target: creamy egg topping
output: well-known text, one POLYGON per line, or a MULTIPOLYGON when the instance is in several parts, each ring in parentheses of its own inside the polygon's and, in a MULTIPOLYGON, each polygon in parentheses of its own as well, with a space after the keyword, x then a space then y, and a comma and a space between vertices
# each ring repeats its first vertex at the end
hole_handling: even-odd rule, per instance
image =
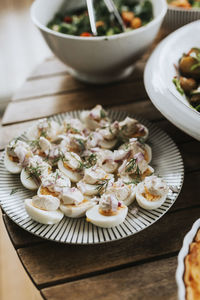
POLYGON ((142 195, 149 201, 155 201, 168 193, 168 189, 167 185, 164 181, 164 180, 158 177, 154 176, 149 176, 148 178, 147 176, 143 182, 143 190, 141 187, 142 195))
POLYGON ((12 141, 11 142, 8 146, 6 150, 10 160, 14 162, 16 162, 23 166, 26 166, 30 157, 32 156, 32 154, 30 146, 25 142, 18 139, 12 141))
POLYGON ((53 224, 64 215, 72 218, 84 216, 89 209, 90 218, 95 225, 106 227, 116 226, 125 220, 127 208, 135 199, 136 191, 149 202, 154 202, 167 194, 168 188, 162 180, 154 176, 147 177, 155 171, 148 165, 152 158, 151 147, 144 143, 148 135, 148 129, 136 120, 129 117, 120 122, 110 120, 106 112, 100 104, 90 110, 82 112, 80 118, 68 117, 59 124, 52 120, 42 119, 27 132, 28 140, 25 142, 15 138, 7 147, 4 163, 8 171, 14 174, 21 173, 21 180, 24 187, 34 191, 38 189, 37 196, 27 200, 25 206, 33 219, 46 224, 53 224), (44 214, 44 211, 53 212, 56 214, 44 214), (103 218, 110 215, 109 221, 103 218), (33 179, 37 179, 34 183, 33 179))
POLYGON ((107 194, 103 195, 101 199, 100 198, 99 207, 99 213, 106 216, 110 216, 117 215, 118 211, 119 208, 120 210, 120 205, 117 204, 119 204, 114 194, 110 194, 106 195, 107 194))

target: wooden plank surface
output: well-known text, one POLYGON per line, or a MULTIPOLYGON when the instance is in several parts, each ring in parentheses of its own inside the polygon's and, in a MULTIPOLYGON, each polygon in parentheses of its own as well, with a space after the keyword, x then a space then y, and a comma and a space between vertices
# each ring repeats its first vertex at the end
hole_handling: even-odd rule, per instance
POLYGON ((186 234, 200 214, 200 206, 189 210, 182 210, 167 214, 161 218, 158 222, 136 235, 115 242, 96 245, 75 245, 54 243, 50 242, 38 245, 34 245, 30 248, 21 248, 17 250, 20 258, 26 269, 30 275, 34 283, 40 288, 49 285, 75 280, 96 274, 99 274, 120 268, 127 265, 137 263, 176 252, 180 249, 184 235, 186 234))
POLYGON ((173 257, 163 260, 144 264, 140 266, 136 266, 107 274, 64 284, 42 289, 42 294, 45 299, 52 300, 66 300, 64 299, 72 300, 76 299, 89 300, 97 299, 100 300, 134 300, 160 299, 165 300, 176 300, 176 285, 174 280, 176 264, 176 258, 173 257), (151 283, 155 281, 157 287, 151 283))
POLYGON ((110 85, 95 87, 91 86, 87 89, 87 93, 84 91, 78 91, 70 94, 58 95, 35 99, 27 101, 13 102, 9 103, 6 111, 3 117, 2 123, 3 125, 26 121, 47 116, 58 113, 76 109, 81 109, 90 108, 99 103, 107 107, 109 105, 114 105, 122 103, 133 102, 137 99, 137 100, 144 99, 147 95, 142 82, 140 81, 134 81, 129 83, 124 82, 123 84, 117 85, 110 85))
MULTIPOLYGON (((45 96, 71 92, 81 90, 88 90, 92 86, 81 82, 77 80, 66 73, 53 74, 55 76, 44 76, 38 79, 40 80, 32 80, 35 78, 31 78, 25 82, 23 86, 16 92, 12 99, 14 101, 20 101, 26 99, 31 99, 40 97, 40 98, 45 96)), ((144 67, 144 62, 139 62, 136 66, 134 71, 131 76, 125 80, 126 83, 135 81, 142 80, 143 73, 144 67)), ((114 83, 108 86, 116 86, 116 82, 114 83)), ((123 84, 123 80, 117 84, 118 85, 123 84)), ((106 87, 106 85, 101 85, 100 88, 106 87)), ((56 59, 52 61, 57 61, 56 59)), ((96 86, 94 85, 92 87, 96 86)))
POLYGON ((14 247, 17 248, 29 246, 36 243, 43 243, 46 241, 43 239, 38 237, 31 234, 27 231, 24 230, 17 225, 5 214, 3 214, 3 220, 8 233, 9 233, 9 236, 14 247))
POLYGON ((96 276, 86 279, 80 280, 43 289, 42 290, 42 294, 46 300, 55 300, 57 299, 62 300, 68 299, 69 300, 79 299, 84 300, 91 300, 95 299, 102 300, 148 300, 176 300, 176 284, 174 279, 176 266, 176 257, 172 257, 154 262, 146 263, 140 266, 131 267, 104 275, 96 276))

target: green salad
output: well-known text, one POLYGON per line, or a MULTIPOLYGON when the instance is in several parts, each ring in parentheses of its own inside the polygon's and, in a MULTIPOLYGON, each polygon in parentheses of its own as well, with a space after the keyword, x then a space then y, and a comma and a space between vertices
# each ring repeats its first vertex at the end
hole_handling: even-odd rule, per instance
MULTIPOLYGON (((62 13, 58 12, 52 20, 47 24, 48 28, 61 33, 79 36, 92 36, 88 14, 86 6, 82 8, 64 12, 62 13)), ((120 13, 126 27, 126 31, 133 30, 145 25, 150 22, 153 18, 153 9, 152 4, 150 0, 115 0, 115 3, 120 13)), ((96 24, 98 36, 109 36, 123 32, 121 27, 115 18, 113 14, 110 14, 103 0, 94 0, 94 7, 96 20, 96 24)))
POLYGON ((181 95, 185 95, 189 102, 191 106, 199 112, 200 112, 200 48, 197 48, 193 47, 195 48, 191 48, 189 52, 183 55, 180 59, 177 67, 176 68, 177 72, 177 76, 173 77, 173 82, 175 85, 178 91, 181 95))
POLYGON ((179 7, 187 9, 194 8, 200 8, 200 0, 167 0, 168 4, 172 6, 179 7))

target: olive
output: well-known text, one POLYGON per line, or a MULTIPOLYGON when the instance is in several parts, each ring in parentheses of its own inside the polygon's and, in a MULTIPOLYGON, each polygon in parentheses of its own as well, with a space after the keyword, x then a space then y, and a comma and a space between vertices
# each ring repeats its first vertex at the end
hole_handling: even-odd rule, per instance
POLYGON ((200 92, 199 94, 195 94, 191 96, 190 101, 192 106, 193 105, 194 106, 195 104, 195 106, 200 104, 200 92))
POLYGON ((196 83, 195 79, 192 78, 180 77, 180 84, 185 93, 188 93, 197 88, 197 81, 196 83))
POLYGON ((180 61, 179 66, 181 74, 185 75, 186 76, 192 77, 197 79, 200 78, 200 67, 198 67, 193 70, 191 70, 192 66, 196 64, 197 63, 196 59, 190 56, 183 56, 180 61))

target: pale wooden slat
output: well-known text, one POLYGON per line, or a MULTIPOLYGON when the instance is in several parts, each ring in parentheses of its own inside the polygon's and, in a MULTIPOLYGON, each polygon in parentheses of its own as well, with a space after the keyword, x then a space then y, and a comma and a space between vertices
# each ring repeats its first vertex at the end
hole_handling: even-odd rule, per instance
POLYGON ((156 223, 145 230, 131 237, 108 244, 80 246, 74 245, 64 245, 56 243, 46 243, 38 245, 34 245, 30 248, 21 248, 17 250, 20 258, 30 276, 34 282, 39 288, 61 282, 78 279, 88 276, 90 274, 98 274, 126 265, 157 257, 163 255, 168 255, 177 251, 180 249, 184 235, 188 232, 195 220, 199 217, 200 211, 200 207, 192 209, 185 210, 167 214, 156 223))
POLYGON ((12 221, 10 220, 6 214, 3 214, 3 220, 8 233, 14 247, 16 248, 23 247, 34 244, 35 243, 41 243, 45 242, 45 240, 31 234, 27 231, 23 230, 12 221))
POLYGON ((61 93, 65 92, 69 92, 86 88, 86 85, 78 81, 72 77, 68 75, 58 75, 56 76, 38 79, 40 80, 32 80, 26 81, 22 87, 17 91, 12 99, 14 101, 29 99, 47 96, 61 93))
MULTIPOLYGON (((30 80, 26 81, 22 87, 17 91, 11 101, 20 101, 24 99, 29 99, 53 95, 66 92, 65 93, 74 91, 83 90, 83 89, 87 91, 90 88, 94 88, 94 85, 91 86, 87 84, 81 82, 77 80, 68 74, 64 73, 65 74, 55 74, 51 77, 47 76, 48 77, 40 77, 36 80, 30 80)), ((133 74, 127 78, 125 82, 132 82, 139 79, 142 79, 143 72, 145 64, 146 63, 140 62, 136 64, 133 74)), ((116 83, 114 83, 109 85, 115 87, 116 83)), ((103 89, 107 86, 102 86, 99 88, 103 89)), ((121 83, 117 83, 117 85, 123 84, 123 80, 121 83)), ((43 69, 43 64, 40 68, 43 69)))
POLYGON ((117 104, 130 102, 134 102, 134 99, 143 99, 147 96, 144 88, 143 83, 138 81, 139 82, 124 83, 119 85, 113 86, 96 87, 88 89, 87 92, 81 91, 75 93, 63 95, 57 95, 40 99, 31 100, 27 101, 13 102, 9 103, 6 111, 3 117, 2 123, 3 125, 17 123, 15 122, 27 121, 33 119, 51 115, 58 113, 76 109, 90 108, 99 103, 105 106, 117 104))
POLYGON ((33 71, 29 76, 27 79, 28 80, 34 80, 38 79, 42 77, 54 76, 58 74, 65 74, 67 75, 66 65, 60 61, 60 60, 53 56, 53 57, 47 59, 39 65, 33 71))
POLYGON ((25 131, 31 126, 38 121, 33 120, 35 121, 30 121, 16 124, 0 127, 0 150, 4 149, 9 142, 11 140, 16 137, 17 137, 23 133, 25 131))
POLYGON ((158 261, 144 264, 140 266, 129 267, 122 270, 86 279, 46 288, 41 291, 46 300, 55 300, 57 299, 62 300, 68 299, 69 300, 79 299, 84 300, 91 300, 95 299, 102 300, 132 300, 153 300, 176 300, 176 284, 174 279, 177 262, 176 257, 172 257, 158 261))
MULTIPOLYGON (((199 199, 196 195, 196 188, 198 185, 200 181, 200 170, 199 172, 187 174, 187 175, 184 182, 183 188, 180 195, 170 210, 170 212, 176 211, 185 208, 183 209, 188 208, 188 209, 195 206, 200 206, 199 199)), ((15 248, 19 248, 27 246, 27 240, 29 244, 30 243, 35 243, 37 240, 33 235, 20 228, 19 226, 15 225, 13 221, 11 221, 5 214, 4 216, 4 220, 5 224, 15 248)))

